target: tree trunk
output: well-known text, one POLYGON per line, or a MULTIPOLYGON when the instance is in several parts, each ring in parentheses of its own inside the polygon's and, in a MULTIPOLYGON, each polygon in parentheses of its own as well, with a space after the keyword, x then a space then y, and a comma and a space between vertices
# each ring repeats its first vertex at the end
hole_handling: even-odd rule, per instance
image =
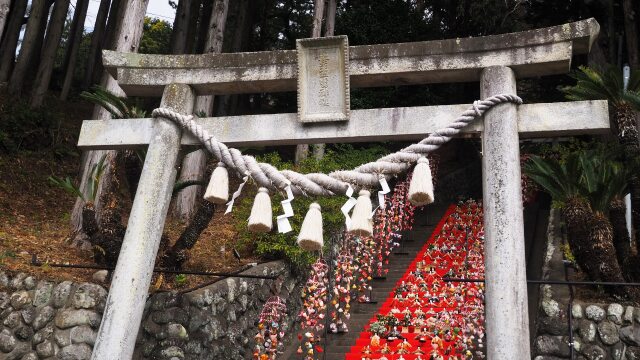
MULTIPOLYGON (((115 48, 117 39, 116 34, 117 30, 120 26, 121 18, 125 15, 122 13, 127 11, 122 0, 112 0, 106 24, 105 36, 103 36, 102 41, 101 48, 104 49, 114 50, 115 48)), ((104 68, 102 64, 101 54, 99 54, 95 60, 93 76, 91 83, 102 83, 103 80, 104 68)), ((142 20, 144 23, 144 14, 142 20)))
POLYGON ((41 26, 42 18, 46 16, 47 0, 33 0, 29 17, 18 57, 14 68, 10 78, 8 90, 10 94, 19 95, 22 91, 29 66, 33 56, 36 51, 36 47, 39 42, 38 39, 45 35, 41 32, 41 26))
POLYGON ((69 6, 70 0, 57 0, 49 23, 46 40, 36 78, 30 104, 34 108, 42 105, 45 96, 48 91, 55 60, 56 51, 60 42, 61 37, 64 26, 67 13, 69 6))
POLYGON ((593 216, 593 212, 590 206, 584 199, 574 198, 568 200, 562 211, 563 217, 566 223, 568 235, 568 242, 572 252, 576 259, 577 263, 582 270, 587 273, 592 280, 598 280, 597 268, 590 258, 586 255, 588 251, 589 224, 593 216))
POLYGON ((186 0, 179 0, 177 7, 170 41, 172 54, 185 54, 186 50, 188 22, 191 18, 190 13, 191 10, 190 1, 186 0))
POLYGON ((10 9, 10 0, 0 0, 0 39, 3 39, 2 38, 7 21, 10 9))
POLYGON ((6 82, 9 78, 14 65, 16 49, 20 33, 22 27, 27 6, 27 0, 15 0, 12 7, 9 19, 0 47, 0 82, 6 82))
POLYGON ((162 267, 176 270, 181 269, 183 264, 188 260, 188 250, 192 249, 196 243, 202 232, 206 229, 213 217, 215 212, 215 205, 203 199, 201 199, 199 208, 181 235, 176 241, 173 246, 166 251, 162 259, 162 267))
MULTIPOLYGON (((322 23, 323 15, 324 17, 325 0, 314 0, 314 13, 312 25, 312 32, 311 37, 314 38, 321 37, 322 23)), ((295 159, 295 163, 298 164, 309 156, 309 144, 300 144, 296 146, 295 159)), ((321 158, 324 153, 324 146, 318 144, 319 149, 317 151, 317 155, 314 148, 314 155, 317 159, 319 157, 321 158)))
POLYGON ((627 47, 627 51, 629 63, 632 69, 637 70, 638 68, 640 55, 638 46, 639 46, 638 28, 633 7, 633 0, 623 0, 622 2, 624 14, 624 21, 625 35, 627 47))
POLYGON ((67 52, 68 56, 65 67, 62 68, 65 70, 65 75, 61 92, 60 97, 61 100, 66 100, 70 91, 74 76, 78 53, 83 36, 84 30, 84 25, 89 4, 89 0, 77 0, 72 27, 73 32, 69 43, 67 52))
MULTIPOLYGON (((117 28, 116 41, 114 49, 120 52, 137 52, 143 28, 144 17, 149 0, 123 0, 122 6, 126 10, 117 28)), ((85 194, 87 190, 87 185, 90 174, 90 170, 93 165, 98 162, 103 155, 108 155, 106 163, 108 167, 114 166, 115 156, 116 151, 88 151, 83 154, 83 159, 81 169, 82 174, 80 184, 80 190, 85 194)), ((83 205, 82 199, 78 198, 74 207, 71 218, 72 223, 77 233, 81 235, 82 231, 81 213, 83 205)), ((113 77, 106 72, 103 77, 102 86, 107 90, 119 95, 125 95, 113 77)), ((110 113, 101 107, 96 105, 94 108, 92 119, 110 119, 110 113)), ((100 199, 105 190, 110 188, 110 184, 112 180, 110 176, 103 176, 100 183, 98 193, 98 199, 100 199)), ((96 202, 96 211, 99 224, 101 219, 102 201, 96 202)), ((112 173, 105 169, 105 175, 112 173)))
POLYGON ((621 265, 625 264, 631 252, 630 239, 628 230, 626 224, 626 208, 624 200, 621 198, 616 198, 611 203, 609 216, 613 232, 613 241, 618 262, 621 265))
POLYGON ((105 30, 107 18, 111 1, 109 0, 101 0, 94 25, 94 29, 92 35, 90 49, 86 64, 85 74, 82 85, 82 89, 88 89, 93 84, 94 74, 94 70, 97 69, 96 64, 100 58, 100 51, 102 48, 103 38, 105 30))
MULTIPOLYGON (((205 53, 220 53, 222 48, 229 4, 229 0, 216 0, 213 6, 211 16, 205 49, 205 53)), ((205 150, 200 150, 187 154, 183 160, 179 181, 196 180, 204 178, 207 158, 207 154, 205 150)), ((176 198, 173 212, 175 216, 185 220, 190 219, 193 215, 197 203, 197 199, 201 196, 202 190, 202 186, 190 186, 179 193, 176 198)), ((197 96, 194 108, 196 112, 202 112, 209 116, 211 115, 214 96, 197 96)))
POLYGON ((190 54, 194 53, 197 34, 198 32, 198 21, 200 17, 201 0, 193 0, 191 3, 191 8, 189 13, 189 17, 187 29, 187 33, 185 45, 185 53, 190 54))
POLYGON ((40 63, 41 59, 44 42, 48 28, 49 20, 52 10, 52 6, 55 0, 47 0, 47 4, 45 6, 45 10, 44 15, 41 19, 40 26, 40 32, 38 32, 42 35, 38 37, 36 45, 34 45, 34 51, 31 57, 28 67, 24 84, 24 88, 32 88, 40 63))
POLYGON ((204 1, 201 12, 200 17, 198 21, 198 31, 197 40, 194 52, 195 54, 203 53, 206 45, 208 29, 211 17, 213 2, 211 1, 204 1))

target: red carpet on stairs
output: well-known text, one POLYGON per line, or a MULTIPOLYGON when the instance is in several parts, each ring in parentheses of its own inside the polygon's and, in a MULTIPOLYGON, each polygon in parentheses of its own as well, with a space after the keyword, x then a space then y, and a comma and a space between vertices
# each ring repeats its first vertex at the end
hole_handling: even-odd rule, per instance
POLYGON ((395 360, 434 359, 453 360, 482 358, 484 335, 484 289, 482 283, 445 282, 442 278, 484 278, 484 262, 483 255, 484 235, 481 203, 470 200, 450 207, 440 221, 432 234, 378 312, 370 321, 346 357, 347 360, 380 359, 395 360))

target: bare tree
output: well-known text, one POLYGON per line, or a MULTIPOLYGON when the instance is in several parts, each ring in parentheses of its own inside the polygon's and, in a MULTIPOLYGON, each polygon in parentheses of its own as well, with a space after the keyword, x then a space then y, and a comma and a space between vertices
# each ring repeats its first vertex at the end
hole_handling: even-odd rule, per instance
MULTIPOLYGON (((121 0, 122 10, 121 17, 116 28, 114 50, 121 52, 137 52, 143 28, 144 18, 149 0, 121 0)), ((83 154, 81 169, 82 172, 80 184, 80 188, 83 193, 87 191, 88 179, 93 165, 100 161, 102 156, 106 156, 108 168, 112 166, 116 158, 116 151, 88 151, 83 154)), ((72 223, 75 228, 78 235, 77 240, 82 240, 82 214, 83 202, 81 198, 78 198, 74 207, 71 218, 72 223)), ((117 82, 112 76, 105 72, 103 76, 102 85, 107 90, 119 95, 124 95, 122 89, 118 86, 117 82)), ((101 195, 105 190, 110 188, 112 177, 103 175, 99 187, 97 199, 101 199, 101 195)), ((95 106, 92 119, 110 119, 110 114, 105 109, 99 106, 95 106)), ((95 205, 99 223, 101 211, 103 204, 99 200, 95 205)), ((105 171, 105 175, 113 172, 111 171, 105 171)))
MULTIPOLYGON (((207 34, 207 41, 205 45, 205 53, 221 53, 229 5, 229 0, 216 0, 213 6, 207 34)), ((206 167, 207 155, 203 149, 187 154, 183 161, 179 181, 193 180, 202 178, 205 172, 206 167)), ((191 186, 180 192, 176 198, 173 214, 183 219, 190 219, 193 215, 196 208, 197 201, 202 191, 201 186, 191 186)), ((197 96, 194 108, 196 112, 203 112, 209 117, 212 113, 212 108, 214 100, 214 96, 197 96)))
POLYGON ((624 21, 625 35, 627 46, 628 57, 630 66, 634 69, 638 69, 640 59, 639 44, 640 39, 638 36, 638 27, 633 6, 633 0, 623 0, 622 2, 624 13, 624 21))
POLYGON ((11 9, 9 20, 6 27, 0 48, 0 82, 6 82, 9 78, 14 65, 16 49, 21 29, 24 22, 24 17, 27 6, 27 0, 15 0, 11 9))
POLYGON ((89 4, 89 0, 77 0, 71 31, 71 36, 68 43, 65 64, 63 68, 65 71, 65 76, 60 96, 60 100, 66 100, 70 91, 70 90, 74 76, 78 53, 82 40, 82 36, 84 32, 84 25, 89 4))
POLYGON ((28 69, 33 56, 37 50, 36 48, 40 42, 39 39, 45 36, 41 30, 41 23, 43 18, 46 14, 48 0, 33 0, 31 4, 31 8, 19 54, 14 68, 10 78, 8 90, 11 94, 16 95, 20 94, 23 88, 28 69))
POLYGON ((111 1, 112 0, 101 0, 94 25, 94 29, 92 34, 89 54, 86 63, 85 74, 81 88, 86 89, 93 83, 95 66, 100 58, 100 51, 102 48, 104 34, 111 1))
POLYGON ((0 39, 3 39, 2 38, 10 9, 10 0, 0 0, 0 39))

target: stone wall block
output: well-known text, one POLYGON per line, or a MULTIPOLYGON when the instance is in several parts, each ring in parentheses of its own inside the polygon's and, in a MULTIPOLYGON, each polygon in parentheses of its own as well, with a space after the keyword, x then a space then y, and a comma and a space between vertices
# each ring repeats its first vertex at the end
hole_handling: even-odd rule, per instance
POLYGON ((7 315, 3 322, 3 324, 7 327, 12 329, 17 327, 22 324, 22 316, 20 312, 18 311, 13 311, 7 315))
POLYGON ((31 345, 25 342, 17 342, 15 346, 12 351, 7 354, 4 354, 4 360, 18 360, 20 359, 32 350, 31 345))
POLYGON ((632 346, 626 348, 626 359, 629 360, 640 360, 640 347, 632 346))
POLYGON ((54 332, 54 339, 56 342, 60 347, 64 347, 70 345, 71 345, 71 340, 70 333, 71 329, 62 330, 60 329, 55 329, 54 332))
POLYGON ((625 360, 623 357, 625 350, 626 345, 622 342, 619 341, 614 345, 610 348, 610 357, 614 360, 625 360))
POLYGON ((589 305, 585 310, 586 318, 594 321, 599 322, 605 319, 606 314, 605 310, 601 307, 596 305, 589 305))
POLYGON ((563 336, 557 336, 543 335, 536 338, 534 345, 537 354, 558 356, 565 357, 569 356, 569 347, 567 343, 563 341, 563 336))
POLYGON ((82 283, 76 290, 72 298, 72 304, 75 308, 80 309, 91 309, 95 308, 99 311, 102 311, 104 308, 107 296, 107 291, 101 286, 95 284, 87 283, 82 283))
POLYGON ((36 315, 32 323, 33 327, 36 331, 42 328, 48 323, 52 320, 55 314, 55 309, 50 306, 45 306, 38 310, 36 315))
POLYGON ((21 311, 21 314, 24 322, 27 324, 31 324, 33 321, 36 315, 36 308, 35 308, 31 306, 26 306, 28 307, 24 307, 21 311))
POLYGON ((3 271, 0 271, 0 287, 5 288, 9 287, 9 278, 7 274, 3 271))
POLYGON ((577 303, 574 303, 572 306, 571 313, 572 317, 576 319, 580 319, 583 318, 583 309, 581 305, 577 303))
POLYGON ((23 273, 18 273, 10 280, 9 284, 10 288, 16 290, 20 290, 24 289, 24 284, 23 282, 27 275, 23 273))
POLYGON ((89 360, 91 357, 92 349, 89 345, 83 344, 71 344, 61 349, 58 355, 60 360, 89 360))
POLYGON ((538 321, 538 329, 541 334, 544 334, 560 336, 566 335, 568 332, 568 324, 566 319, 554 318, 545 317, 541 317, 538 321))
POLYGON ((153 321, 159 324, 166 324, 171 322, 180 324, 184 325, 188 324, 189 320, 189 314, 183 309, 178 307, 174 307, 161 311, 152 312, 151 317, 153 321))
POLYGON ((53 339, 54 328, 53 324, 49 324, 35 333, 33 337, 33 344, 36 345, 44 341, 49 339, 53 339))
POLYGON ((65 309, 58 312, 54 320, 55 324, 58 328, 65 329, 76 326, 87 325, 96 328, 100 325, 101 317, 94 311, 89 310, 85 309, 65 309))
POLYGON ((15 347, 16 346, 17 340, 12 334, 9 330, 5 329, 0 332, 0 351, 4 353, 8 353, 12 351, 15 347))
POLYGON ((605 345, 612 345, 617 343, 620 339, 618 333, 618 328, 614 322, 609 320, 605 320, 598 324, 598 333, 601 340, 605 345))
MULTIPOLYGON (((29 352, 22 357, 21 360, 37 360, 39 359, 37 353, 32 351, 33 352, 29 352)), ((47 358, 50 359, 52 358, 47 358)))
POLYGON ((25 289, 30 290, 31 290, 35 289, 36 285, 36 280, 31 276, 27 276, 23 281, 23 282, 25 289))
POLYGON ((625 309, 625 311, 623 317, 623 323, 627 325, 632 323, 633 322, 634 308, 633 306, 627 306, 625 309))
POLYGON ((70 339, 72 343, 82 343, 87 344, 93 346, 95 343, 97 332, 90 327, 85 325, 79 326, 71 328, 70 333, 70 339))
POLYGON ((619 336, 624 342, 633 346, 640 346, 640 324, 634 324, 634 325, 623 327, 619 330, 619 336))
POLYGON ((6 292, 0 292, 0 310, 3 310, 7 309, 10 305, 10 294, 6 292))
POLYGON ((601 347, 597 345, 591 344, 586 344, 588 345, 584 345, 581 352, 587 360, 605 360, 607 357, 607 352, 601 347))
POLYGON ((622 320, 624 313, 624 308, 622 305, 615 303, 611 303, 607 308, 607 318, 615 323, 619 325, 622 324, 622 320))
POLYGON ((14 330, 14 334, 18 339, 23 341, 27 341, 31 340, 34 334, 33 330, 30 326, 26 325, 22 325, 20 326, 14 330))
POLYGON ((31 297, 28 291, 19 291, 12 294, 10 298, 10 302, 12 307, 17 310, 19 310, 27 306, 27 305, 31 305, 31 297))
POLYGON ((64 307, 67 303, 69 296, 73 290, 73 283, 69 281, 65 281, 58 284, 55 288, 53 292, 52 299, 53 304, 55 308, 59 308, 64 307))
POLYGON ((34 293, 33 302, 33 306, 39 307, 47 305, 51 301, 53 290, 54 284, 48 281, 39 281, 34 293))
POLYGON ((36 346, 36 351, 38 355, 45 358, 48 357, 56 355, 57 350, 57 346, 54 342, 47 340, 36 346))

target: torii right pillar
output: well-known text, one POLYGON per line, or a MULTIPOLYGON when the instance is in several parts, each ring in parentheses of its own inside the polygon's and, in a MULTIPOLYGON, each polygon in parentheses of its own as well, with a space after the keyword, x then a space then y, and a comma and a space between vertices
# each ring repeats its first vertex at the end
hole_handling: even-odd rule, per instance
MULTIPOLYGON (((523 211, 521 191, 521 176, 519 142, 517 119, 517 104, 505 103, 496 106, 484 115, 484 129, 482 134, 483 154, 483 193, 485 240, 485 314, 486 318, 487 358, 493 360, 525 359, 530 357, 530 350, 525 251, 523 211)), ((481 99, 500 94, 516 94, 515 74, 510 67, 496 66, 483 69, 481 76, 481 99)))

